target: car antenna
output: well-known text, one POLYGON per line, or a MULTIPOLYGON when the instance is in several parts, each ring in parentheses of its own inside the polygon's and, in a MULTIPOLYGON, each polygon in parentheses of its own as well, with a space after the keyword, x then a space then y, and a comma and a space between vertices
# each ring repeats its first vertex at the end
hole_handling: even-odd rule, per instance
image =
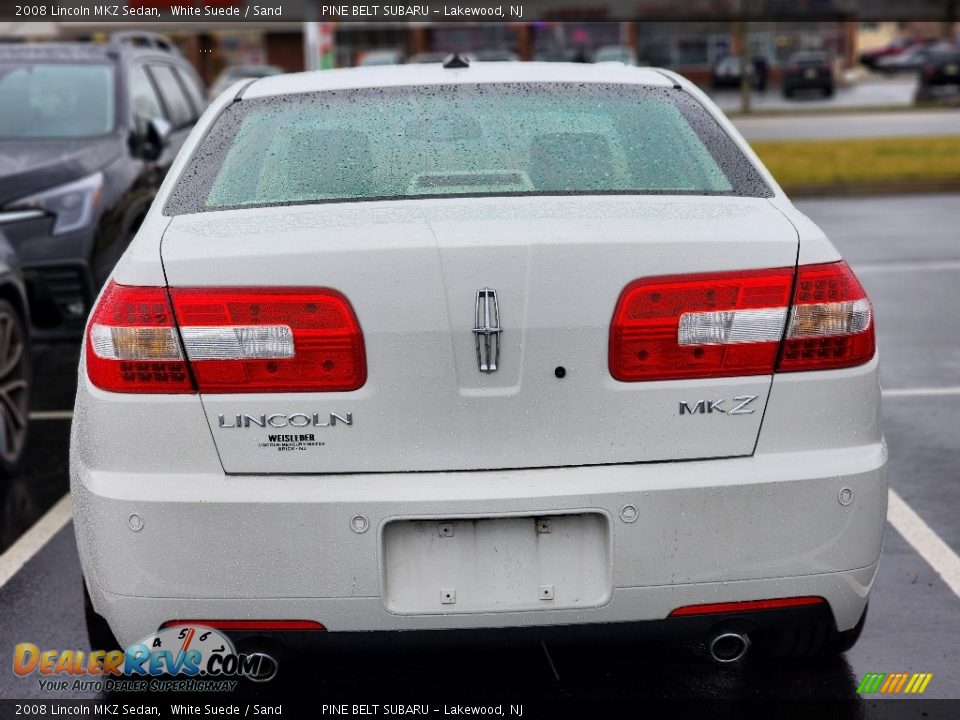
POLYGON ((468 59, 458 53, 454 52, 454 53, 445 58, 442 65, 446 69, 454 69, 467 68, 470 64, 468 59))

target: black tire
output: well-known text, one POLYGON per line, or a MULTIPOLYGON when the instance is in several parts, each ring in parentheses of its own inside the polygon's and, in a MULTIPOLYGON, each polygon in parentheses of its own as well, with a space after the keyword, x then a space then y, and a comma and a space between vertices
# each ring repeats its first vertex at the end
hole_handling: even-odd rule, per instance
POLYGON ((86 585, 85 581, 83 585, 84 601, 84 609, 88 639, 91 650, 105 650, 122 649, 120 645, 106 620, 94 610, 86 585))
POLYGON ((784 87, 783 90, 783 96, 786 98, 791 98, 793 94, 793 90, 790 88, 784 87))
POLYGON ((31 372, 28 334, 23 319, 11 303, 0 298, 0 477, 10 477, 17 474, 23 463, 29 426, 29 403, 31 372))
POLYGON ((799 623, 783 627, 776 631, 760 634, 756 639, 756 645, 761 654, 769 657, 781 659, 822 657, 839 655, 852 649, 861 635, 867 614, 867 607, 855 626, 849 630, 838 632, 831 621, 826 620, 814 623, 799 623))
POLYGON ((835 91, 833 86, 832 86, 824 88, 824 93, 825 97, 830 98, 834 96, 835 91))

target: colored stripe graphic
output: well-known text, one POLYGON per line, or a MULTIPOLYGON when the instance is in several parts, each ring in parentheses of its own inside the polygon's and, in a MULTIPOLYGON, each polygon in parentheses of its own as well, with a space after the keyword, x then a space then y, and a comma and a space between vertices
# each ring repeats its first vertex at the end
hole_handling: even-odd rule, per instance
POLYGON ((933 673, 867 673, 863 677, 856 691, 859 694, 871 694, 875 693, 888 694, 923 694, 933 677, 933 673))
POLYGON ((856 691, 859 694, 869 694, 877 692, 886 675, 882 673, 866 673, 856 691))

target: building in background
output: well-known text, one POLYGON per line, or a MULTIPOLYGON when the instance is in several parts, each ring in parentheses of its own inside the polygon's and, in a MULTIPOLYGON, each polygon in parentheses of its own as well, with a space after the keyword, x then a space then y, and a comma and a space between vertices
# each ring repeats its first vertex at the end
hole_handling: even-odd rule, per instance
MULTIPOLYGON (((602 8, 594 22, 564 22, 563 12, 554 13, 554 20, 530 23, 397 23, 353 22, 326 26, 332 33, 333 45, 329 56, 336 67, 356 66, 371 51, 395 51, 402 58, 429 52, 474 52, 488 50, 508 51, 523 60, 589 60, 596 48, 620 45, 631 49, 641 63, 673 68, 700 83, 708 82, 711 67, 722 57, 739 52, 735 22, 607 22, 602 8)), ((304 70, 310 46, 305 44, 304 22, 245 23, 239 24, 146 22, 114 24, 74 22, 70 23, 0 23, 0 40, 106 39, 110 31, 139 29, 166 34, 178 45, 208 84, 229 65, 270 64, 292 71, 304 70)), ((774 81, 779 67, 796 50, 825 50, 834 57, 838 72, 853 68, 859 51, 906 32, 917 36, 944 31, 939 23, 861 23, 851 20, 812 22, 750 22, 748 29, 749 55, 766 57, 774 81)))

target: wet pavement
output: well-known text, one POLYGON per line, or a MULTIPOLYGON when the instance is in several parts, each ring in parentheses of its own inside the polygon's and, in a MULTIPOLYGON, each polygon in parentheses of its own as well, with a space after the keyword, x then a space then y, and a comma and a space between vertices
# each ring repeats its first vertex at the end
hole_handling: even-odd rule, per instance
MULTIPOLYGON (((868 672, 933 672, 926 697, 960 698, 960 648, 956 642, 960 599, 898 532, 888 525, 879 575, 872 595, 868 622, 858 645, 841 659, 776 663, 748 662, 725 668, 708 660, 702 647, 654 643, 618 646, 559 646, 530 642, 498 650, 461 647, 439 651, 404 652, 385 650, 373 656, 346 658, 331 667, 308 660, 283 666, 277 681, 247 691, 263 699, 309 696, 379 694, 412 699, 436 695, 559 698, 740 697, 854 698, 858 679, 868 672)), ((943 392, 960 384, 960 195, 803 201, 797 205, 823 227, 859 274, 875 305, 885 398, 883 412, 890 453, 890 485, 955 553, 960 552, 960 431, 960 392, 943 392), (902 392, 919 388, 931 391, 925 394, 902 392)), ((9 658, 15 643, 32 642, 44 648, 87 648, 82 609, 81 579, 72 528, 69 524, 0 589, 0 698, 52 697, 38 688, 36 677, 21 680, 11 673, 9 658)), ((68 420, 38 419, 32 425, 27 473, 1 485, 0 541, 6 546, 67 491, 68 420)), ((71 408, 77 349, 69 346, 36 347, 34 411, 40 413, 71 408)), ((873 716, 861 706, 851 716, 873 716)))

